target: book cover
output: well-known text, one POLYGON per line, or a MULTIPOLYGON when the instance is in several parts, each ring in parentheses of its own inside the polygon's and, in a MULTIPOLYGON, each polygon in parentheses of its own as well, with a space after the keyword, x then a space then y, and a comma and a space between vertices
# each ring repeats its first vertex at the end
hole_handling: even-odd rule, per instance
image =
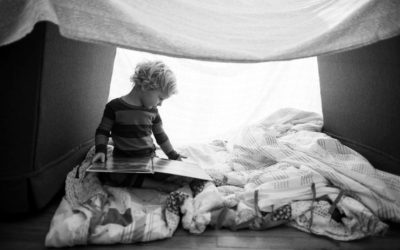
POLYGON ((197 164, 189 162, 172 160, 165 159, 156 157, 140 158, 131 158, 109 157, 105 163, 97 162, 94 163, 85 171, 92 172, 125 173, 149 174, 158 173, 162 173, 193 178, 205 180, 212 180, 212 178, 197 164))
POLYGON ((187 162, 183 161, 171 160, 155 157, 153 158, 154 172, 161 173, 176 175, 205 180, 207 180, 211 181, 212 179, 204 170, 201 166, 195 163, 187 162))
POLYGON ((153 158, 154 157, 134 158, 112 157, 109 157, 106 162, 96 162, 91 165, 86 171, 91 172, 98 172, 119 173, 150 173, 150 174, 154 173, 153 158))

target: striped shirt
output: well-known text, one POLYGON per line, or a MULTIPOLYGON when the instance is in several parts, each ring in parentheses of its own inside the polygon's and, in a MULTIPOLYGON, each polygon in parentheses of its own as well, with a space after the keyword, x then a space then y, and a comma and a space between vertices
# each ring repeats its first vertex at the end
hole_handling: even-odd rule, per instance
POLYGON ((116 98, 106 104, 103 116, 101 122, 96 131, 95 138, 96 152, 102 152, 107 154, 107 144, 110 136, 114 143, 114 152, 120 155, 136 157, 147 156, 153 155, 155 151, 155 146, 152 138, 152 134, 163 151, 170 159, 176 159, 180 156, 174 150, 162 126, 162 121, 157 108, 149 108, 137 106, 129 104, 120 98, 116 98))

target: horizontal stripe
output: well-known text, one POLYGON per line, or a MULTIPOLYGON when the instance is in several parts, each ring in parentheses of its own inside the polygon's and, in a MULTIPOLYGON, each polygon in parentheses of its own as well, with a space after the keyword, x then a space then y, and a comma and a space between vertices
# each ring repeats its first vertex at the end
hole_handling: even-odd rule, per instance
POLYGON ((151 125, 153 124, 153 120, 156 118, 157 114, 155 113, 150 113, 144 112, 141 110, 124 110, 120 111, 116 111, 116 121, 121 124, 138 124, 151 125))
POLYGON ((140 150, 146 148, 152 148, 154 145, 152 138, 150 136, 139 138, 128 138, 115 136, 113 135, 112 137, 116 148, 118 148, 125 151, 134 150, 140 150))
POLYGON ((157 115, 154 120, 153 122, 154 124, 158 124, 162 122, 160 115, 157 113, 157 115))
POLYGON ((153 124, 152 129, 153 133, 156 134, 164 133, 164 130, 161 122, 157 124, 153 124))
POLYGON ((103 118, 107 118, 111 120, 115 120, 115 113, 111 105, 110 104, 109 102, 105 107, 104 114, 103 113, 103 118))
POLYGON ((155 147, 151 147, 153 148, 146 148, 139 150, 121 150, 117 148, 114 148, 113 154, 114 156, 125 157, 139 157, 150 156, 154 155, 155 149, 155 147))
POLYGON ((161 147, 162 151, 166 153, 167 154, 172 151, 173 151, 173 148, 169 140, 168 140, 163 143, 158 145, 161 147))
POLYGON ((106 130, 99 127, 100 128, 96 129, 95 135, 97 136, 98 135, 103 135, 109 137, 111 133, 110 134, 110 130, 106 130))
POLYGON ((154 134, 154 136, 156 140, 157 144, 159 144, 159 145, 163 143, 168 140, 168 135, 167 137, 166 133, 160 133, 158 134, 154 134))
POLYGON ((152 134, 151 125, 127 125, 115 124, 112 130, 112 134, 115 136, 131 138, 140 138, 144 137, 149 136, 152 134))
POLYGON ((109 139, 109 137, 101 134, 97 134, 95 137, 95 142, 96 146, 98 144, 107 144, 109 139))
POLYGON ((101 147, 107 144, 110 136, 112 137, 114 144, 114 148, 115 152, 127 152, 128 155, 137 155, 150 154, 155 151, 155 145, 153 141, 152 134, 156 139, 157 143, 165 144, 165 147, 170 150, 172 147, 169 142, 168 138, 162 127, 162 121, 157 109, 158 108, 147 108, 128 104, 120 98, 116 98, 107 103, 102 120, 96 131, 95 142, 101 147))
POLYGON ((107 104, 116 112, 124 110, 137 110, 144 111, 147 113, 158 113, 158 109, 154 108, 149 109, 149 108, 132 105, 127 103, 120 98, 117 98, 112 100, 107 104))
POLYGON ((114 123, 114 120, 112 120, 106 117, 103 117, 99 126, 99 128, 101 128, 105 130, 111 130, 112 127, 114 123))

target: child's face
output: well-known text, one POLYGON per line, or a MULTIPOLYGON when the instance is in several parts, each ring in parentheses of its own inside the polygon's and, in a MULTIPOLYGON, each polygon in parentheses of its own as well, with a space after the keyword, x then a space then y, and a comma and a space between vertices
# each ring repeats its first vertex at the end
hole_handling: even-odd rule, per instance
POLYGON ((151 91, 147 91, 143 92, 141 100, 143 106, 149 108, 153 108, 159 106, 161 106, 163 101, 164 100, 168 98, 168 96, 167 96, 160 91, 162 90, 149 90, 151 91))

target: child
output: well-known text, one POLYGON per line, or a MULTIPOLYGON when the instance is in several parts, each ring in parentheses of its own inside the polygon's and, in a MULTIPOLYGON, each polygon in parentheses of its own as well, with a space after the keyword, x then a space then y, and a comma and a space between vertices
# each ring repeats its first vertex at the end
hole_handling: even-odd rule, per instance
MULTIPOLYGON (((114 148, 113 155, 127 157, 143 157, 155 155, 155 146, 151 135, 153 134, 157 143, 170 160, 181 160, 182 156, 177 153, 173 148, 162 126, 162 122, 156 106, 161 106, 162 102, 177 92, 175 75, 162 61, 147 61, 138 64, 131 79, 134 84, 133 89, 126 95, 112 100, 106 104, 102 120, 95 133, 95 153, 92 162, 99 161, 104 162, 106 159, 107 149, 107 145, 110 135, 114 143, 114 148)), ((132 178, 126 178, 121 182, 116 185, 129 185, 140 186, 143 180, 132 181, 132 178)), ((135 179, 141 179, 134 175, 135 179)), ((118 176, 114 173, 109 175, 118 176)))

